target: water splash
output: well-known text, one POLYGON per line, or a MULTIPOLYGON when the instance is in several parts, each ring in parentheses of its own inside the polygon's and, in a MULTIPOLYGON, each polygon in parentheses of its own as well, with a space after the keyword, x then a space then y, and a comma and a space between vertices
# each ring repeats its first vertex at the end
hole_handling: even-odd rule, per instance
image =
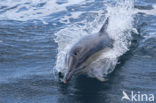
POLYGON ((82 26, 76 25, 75 24, 71 25, 66 28, 61 30, 55 34, 56 38, 55 37, 55 42, 58 43, 58 51, 56 64, 55 69, 56 71, 65 73, 66 71, 66 69, 64 63, 66 53, 67 53, 74 43, 80 39, 82 37, 86 35, 88 35, 94 32, 98 31, 102 24, 101 22, 102 20, 104 21, 106 17, 110 16, 110 21, 108 29, 109 36, 115 40, 114 46, 113 49, 103 53, 99 58, 91 63, 88 67, 89 68, 87 74, 92 77, 93 77, 92 73, 95 73, 100 76, 106 75, 114 70, 115 67, 117 63, 119 57, 129 50, 128 48, 131 43, 131 33, 130 33, 133 28, 132 23, 133 25, 133 14, 134 16, 133 6, 134 2, 131 0, 123 1, 125 0, 120 0, 120 3, 119 1, 114 5, 109 4, 105 4, 107 7, 107 13, 103 14, 102 14, 100 10, 97 16, 96 14, 94 21, 89 23, 85 21, 81 21, 86 25, 82 26), (87 33, 86 31, 87 29, 87 33))

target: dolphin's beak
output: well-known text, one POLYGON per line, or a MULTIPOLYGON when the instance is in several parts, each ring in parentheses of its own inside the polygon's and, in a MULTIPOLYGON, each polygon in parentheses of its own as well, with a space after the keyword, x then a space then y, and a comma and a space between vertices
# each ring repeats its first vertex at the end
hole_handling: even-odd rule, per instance
POLYGON ((73 74, 73 72, 68 72, 65 76, 64 81, 62 82, 66 83, 70 80, 73 74))
POLYGON ((64 83, 68 83, 66 82, 71 78, 74 73, 73 66, 72 67, 74 58, 72 56, 69 58, 68 67, 68 71, 65 76, 64 79, 64 83))

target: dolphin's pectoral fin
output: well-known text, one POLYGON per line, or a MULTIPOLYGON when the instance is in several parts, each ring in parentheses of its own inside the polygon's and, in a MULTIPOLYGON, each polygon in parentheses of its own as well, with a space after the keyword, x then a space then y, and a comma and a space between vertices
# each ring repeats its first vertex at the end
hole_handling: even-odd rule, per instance
POLYGON ((94 75, 96 79, 102 82, 108 81, 108 79, 102 77, 97 75, 94 75))
POLYGON ((97 77, 95 78, 102 82, 108 81, 108 79, 100 77, 97 77))

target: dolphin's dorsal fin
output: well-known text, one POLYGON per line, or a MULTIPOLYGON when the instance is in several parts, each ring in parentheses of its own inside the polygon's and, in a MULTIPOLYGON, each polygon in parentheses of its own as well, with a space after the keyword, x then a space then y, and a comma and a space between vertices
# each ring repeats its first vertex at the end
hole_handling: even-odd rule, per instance
POLYGON ((109 21, 109 17, 108 16, 105 22, 99 32, 102 33, 105 31, 106 31, 106 30, 108 26, 109 21))

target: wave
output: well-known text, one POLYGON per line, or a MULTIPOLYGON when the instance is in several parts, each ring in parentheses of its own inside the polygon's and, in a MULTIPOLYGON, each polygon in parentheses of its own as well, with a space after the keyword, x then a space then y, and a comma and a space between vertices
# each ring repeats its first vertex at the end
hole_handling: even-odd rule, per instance
MULTIPOLYGON (((39 0, 29 0, 31 1, 23 0, 0 0, 0 20, 15 20, 22 21, 33 20, 35 19, 40 20, 45 24, 47 24, 46 20, 45 20, 48 16, 56 13, 63 12, 64 10, 64 12, 68 11, 68 7, 76 5, 80 5, 87 6, 84 4, 87 4, 95 1, 93 0, 79 0, 75 1, 71 0, 45 0, 47 1, 39 0)), ((134 6, 137 7, 134 9, 135 13, 144 13, 148 15, 155 15, 156 13, 156 6, 155 4, 151 5, 147 5, 139 6, 138 4, 134 6), (149 8, 151 9, 148 9, 149 8)), ((82 15, 82 11, 78 11, 80 12, 73 12, 72 11, 71 16, 65 16, 64 18, 68 20, 69 18, 67 17, 73 18, 77 18, 81 13, 82 15)), ((124 0, 114 0, 119 3, 123 1, 124 0)), ((111 1, 107 0, 103 3, 105 4, 108 2, 110 2, 111 1)), ((60 20, 61 23, 64 23, 63 20, 60 20)), ((134 4, 133 0, 132 1, 134 4)), ((107 6, 109 5, 104 5, 107 6)), ((92 11, 95 12, 97 11, 92 11)), ((52 17, 51 19, 53 19, 52 17)), ((129 3, 129 0, 128 1, 129 3)))
POLYGON ((22 0, 6 0, 4 1, 0 1, 1 2, 0 7, 1 8, 0 13, 1 14, 0 17, 1 20, 5 20, 9 19, 13 20, 26 21, 32 19, 37 19, 41 20, 46 16, 50 15, 50 14, 59 12, 63 11, 67 11, 66 7, 69 6, 81 3, 82 1, 82 3, 86 0, 79 0, 75 1, 71 0, 45 0, 47 1, 39 0, 29 0, 31 1, 24 0, 20 1, 22 0))

